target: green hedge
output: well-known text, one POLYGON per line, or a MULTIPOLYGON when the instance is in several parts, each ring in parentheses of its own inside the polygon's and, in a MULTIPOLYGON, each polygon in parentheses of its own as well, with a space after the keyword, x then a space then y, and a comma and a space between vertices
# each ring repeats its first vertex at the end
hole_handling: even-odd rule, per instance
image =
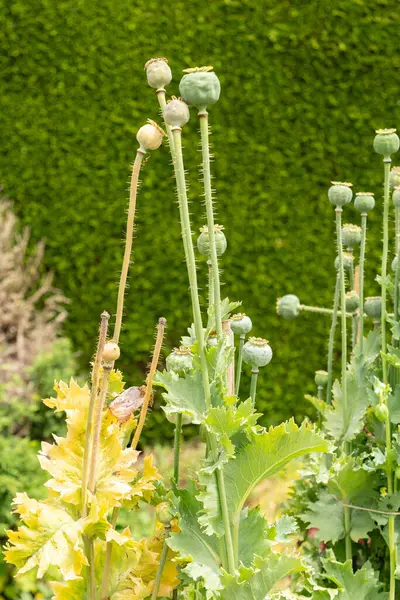
MULTIPOLYGON (((280 322, 275 313, 275 297, 296 290, 304 303, 331 304, 333 282, 333 210, 325 198, 330 179, 352 180, 356 188, 381 193, 381 165, 371 146, 374 128, 397 125, 400 110, 398 34, 400 17, 396 0, 338 0, 334 2, 279 0, 222 0, 206 3, 198 1, 120 0, 0 0, 2 18, 0 113, 1 117, 0 180, 24 222, 33 227, 33 237, 47 239, 47 266, 56 272, 56 283, 72 301, 67 329, 85 366, 93 352, 99 314, 104 308, 113 311, 122 253, 121 234, 124 225, 129 169, 135 153, 135 131, 148 117, 157 118, 156 98, 144 80, 143 63, 152 56, 168 56, 175 76, 170 92, 175 93, 182 68, 200 64, 213 64, 222 81, 222 99, 211 111, 215 160, 213 170, 218 191, 218 220, 225 224, 229 248, 223 259, 224 291, 233 299, 240 298, 255 324, 254 333, 268 337, 276 355, 260 381, 259 406, 265 413, 264 423, 276 422, 294 413, 298 419, 310 410, 302 399, 304 392, 312 390, 313 370, 325 367, 327 320, 303 317, 294 322, 280 322)), ((138 210, 135 258, 126 305, 128 316, 122 338, 123 364, 129 383, 140 383, 149 357, 155 323, 160 314, 169 318, 167 348, 174 346, 190 318, 187 284, 167 147, 152 155, 144 171, 138 210)), ((186 162, 190 173, 193 222, 201 226, 204 212, 198 178, 197 124, 194 119, 185 130, 186 162)), ((161 416, 156 409, 153 413, 153 437, 159 439, 167 434, 161 416)), ((378 207, 371 226, 371 237, 378 244, 380 233, 378 207)), ((367 263, 371 275, 376 267, 377 250, 367 263)), ((372 279, 366 293, 378 291, 372 279)), ((347 210, 346 221, 354 219, 353 208, 347 210)), ((201 280, 205 292, 203 262, 201 280)))

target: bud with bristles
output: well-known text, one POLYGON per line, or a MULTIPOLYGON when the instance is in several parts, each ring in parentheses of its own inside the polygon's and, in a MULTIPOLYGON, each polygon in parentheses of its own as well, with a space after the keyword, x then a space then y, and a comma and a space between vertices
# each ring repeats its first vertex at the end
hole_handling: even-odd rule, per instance
POLYGON ((328 372, 324 370, 319 370, 315 372, 315 382, 318 387, 324 387, 327 385, 328 381, 328 372))
POLYGON ((180 348, 175 348, 173 352, 169 354, 166 360, 166 367, 168 371, 173 371, 179 375, 183 376, 188 373, 193 369, 193 356, 189 348, 185 346, 181 346, 180 348))
POLYGON ((245 335, 251 331, 252 327, 252 322, 250 318, 246 314, 242 313, 238 313, 231 316, 231 329, 234 334, 241 335, 245 335))
POLYGON ((250 337, 249 341, 244 344, 243 349, 243 359, 245 363, 250 365, 252 368, 257 369, 260 367, 266 366, 271 361, 273 354, 271 347, 269 345, 268 341, 262 338, 254 337, 250 337))
POLYGON ((292 319, 296 318, 299 314, 301 309, 301 304, 299 299, 296 295, 292 294, 288 294, 278 299, 276 307, 277 314, 287 319, 292 319))
POLYGON ((382 299, 379 295, 378 297, 366 297, 364 305, 364 312, 371 318, 375 321, 379 321, 381 317, 382 305, 382 299))
POLYGON ((343 245, 348 247, 353 248, 361 242, 361 229, 358 225, 348 224, 344 224, 342 228, 342 241, 343 245))
POLYGON ((354 204, 357 211, 361 213, 367 213, 373 209, 375 205, 374 193, 361 192, 357 192, 354 204))
MULTIPOLYGON (((354 255, 348 252, 343 252, 343 266, 345 270, 349 271, 352 269, 354 262, 354 255)), ((334 264, 336 270, 339 270, 339 257, 338 255, 335 259, 334 264)))
POLYGON ((351 312, 355 312, 359 306, 360 302, 360 299, 357 293, 353 290, 348 292, 347 292, 345 296, 345 303, 346 311, 351 312))
MULTIPOLYGON (((209 231, 207 226, 200 227, 200 235, 197 241, 197 246, 200 253, 206 256, 211 256, 210 246, 209 231)), ((227 247, 227 241, 225 235, 223 231, 224 227, 222 225, 214 224, 214 233, 217 255, 220 256, 224 253, 227 247)))
POLYGON ((353 194, 351 188, 353 184, 345 182, 341 182, 331 181, 332 185, 328 191, 328 197, 331 203, 335 205, 336 207, 341 208, 345 205, 351 202, 353 194))
POLYGON ((148 150, 155 150, 161 145, 163 137, 167 134, 153 121, 149 119, 147 124, 143 126, 138 130, 136 138, 140 145, 139 151, 144 152, 148 150))
POLYGON ((162 89, 170 83, 172 79, 172 73, 166 58, 158 57, 157 58, 153 58, 146 62, 144 68, 146 72, 148 82, 151 87, 157 89, 162 89))
POLYGON ((165 123, 173 127, 182 127, 189 121, 190 115, 189 108, 187 104, 180 99, 173 97, 168 102, 163 113, 165 123))
POLYGON ((374 139, 373 145, 376 152, 385 156, 388 157, 399 150, 400 141, 395 129, 380 129, 376 131, 376 135, 374 139))

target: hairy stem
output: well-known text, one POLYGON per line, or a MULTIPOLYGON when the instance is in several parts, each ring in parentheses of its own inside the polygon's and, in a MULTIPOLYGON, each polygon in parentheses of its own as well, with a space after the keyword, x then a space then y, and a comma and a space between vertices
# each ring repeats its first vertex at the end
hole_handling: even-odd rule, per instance
POLYGON ((204 189, 209 239, 210 243, 210 255, 212 266, 212 275, 214 283, 214 306, 216 325, 217 338, 221 338, 222 334, 221 302, 220 297, 220 282, 217 251, 215 240, 214 219, 212 196, 211 176, 210 169, 209 134, 208 115, 207 111, 202 109, 198 114, 200 122, 201 145, 202 153, 202 165, 204 189))
POLYGON ((214 304, 215 300, 214 290, 212 262, 209 260, 207 261, 208 269, 208 300, 209 312, 211 315, 211 309, 214 304))
MULTIPOLYGON (((315 313, 320 314, 333 315, 335 311, 335 309, 331 309, 322 307, 317 307, 305 305, 301 304, 303 305, 300 305, 300 310, 307 312, 315 313)), ((344 313, 345 318, 351 318, 355 315, 353 313, 347 312, 342 313, 342 311, 337 309, 336 314, 336 315, 341 317, 344 313)), ((364 315, 364 318, 366 318, 366 315, 364 315)))
POLYGON ((114 342, 118 344, 121 330, 123 314, 124 301, 127 279, 131 257, 133 239, 134 221, 139 178, 140 171, 144 155, 143 152, 138 150, 136 156, 133 166, 132 171, 130 187, 130 195, 128 212, 126 238, 123 262, 118 291, 117 310, 113 338, 114 342))
MULTIPOLYGON (((359 295, 360 301, 359 310, 359 314, 362 315, 364 314, 364 270, 365 258, 366 242, 367 220, 367 213, 361 213, 361 243, 360 247, 359 270, 359 295)), ((359 329, 360 351, 361 355, 363 353, 364 329, 364 319, 360 317, 359 322, 359 329)))
MULTIPOLYGON (((175 163, 175 157, 174 140, 171 126, 164 121, 164 126, 167 133, 169 146, 172 160, 173 164, 175 163)), ((157 95, 158 102, 161 110, 161 115, 163 116, 164 111, 167 104, 166 99, 166 93, 165 89, 161 88, 156 91, 157 95)))
POLYGON ((256 392, 258 375, 260 370, 256 368, 252 368, 251 374, 250 395, 250 396, 252 400, 253 407, 255 406, 256 392))
MULTIPOLYGON (((162 577, 163 572, 168 552, 168 546, 166 540, 164 540, 160 560, 157 571, 153 589, 151 597, 151 600, 155 600, 157 599, 162 577)), ((165 535, 168 535, 167 531, 165 535)))
POLYGON ((239 342, 238 357, 236 371, 235 393, 237 397, 239 394, 240 385, 242 368, 243 358, 243 348, 245 341, 245 334, 241 334, 240 337, 239 342))
POLYGON ((339 304, 340 288, 340 276, 338 271, 336 278, 334 298, 334 304, 332 314, 332 318, 330 332, 329 336, 328 351, 328 360, 327 365, 328 379, 326 393, 326 400, 327 404, 331 404, 331 394, 333 379, 333 356, 335 336, 337 321, 339 304))

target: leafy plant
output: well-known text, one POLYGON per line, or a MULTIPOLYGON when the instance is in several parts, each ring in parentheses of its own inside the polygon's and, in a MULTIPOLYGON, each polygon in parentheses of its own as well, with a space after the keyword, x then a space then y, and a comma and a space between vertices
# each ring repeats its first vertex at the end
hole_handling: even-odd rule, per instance
MULTIPOLYGON (((322 434, 335 444, 336 450, 327 458, 314 457, 305 464, 302 478, 295 485, 288 512, 298 518, 303 528, 303 547, 315 569, 317 584, 323 586, 328 580, 338 584, 340 591, 336 597, 388 598, 394 600, 400 592, 398 538, 400 499, 397 480, 400 474, 399 417, 399 345, 400 341, 399 304, 400 263, 398 259, 400 235, 399 208, 400 204, 399 169, 394 167, 390 173, 391 155, 399 150, 399 138, 394 130, 377 130, 374 142, 375 151, 383 156, 384 170, 382 267, 377 279, 381 289, 381 296, 364 298, 364 268, 366 252, 367 216, 375 204, 373 194, 360 192, 355 196, 355 207, 361 216, 361 226, 341 224, 343 208, 352 201, 351 183, 334 183, 327 193, 335 207, 338 256, 334 264, 337 270, 333 309, 305 306, 292 294, 278 300, 278 313, 287 318, 295 318, 302 310, 331 315, 327 371, 317 371, 315 380, 318 388, 317 396, 305 396, 319 412, 322 434), (339 316, 341 325, 341 377, 333 383, 335 332, 339 316), (395 213, 395 231, 393 275, 388 275, 390 219, 390 187, 395 213), (346 564, 337 564, 333 551, 339 559, 346 558, 346 564), (352 323, 352 334, 348 335, 348 321, 352 323), (358 265, 354 252, 359 246, 358 265)), ((328 592, 321 592, 321 598, 328 598, 328 592)))

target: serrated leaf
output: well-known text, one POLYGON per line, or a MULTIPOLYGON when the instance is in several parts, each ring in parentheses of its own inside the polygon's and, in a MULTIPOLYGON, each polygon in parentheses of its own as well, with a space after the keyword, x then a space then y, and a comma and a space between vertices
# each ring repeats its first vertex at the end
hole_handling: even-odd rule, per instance
POLYGON ((338 540, 343 538, 345 533, 344 524, 344 506, 325 490, 322 490, 317 501, 308 503, 308 510, 298 516, 311 528, 315 528, 318 530, 317 535, 319 540, 326 542, 332 542, 334 545, 338 540))
MULTIPOLYGON (((235 301, 231 302, 228 298, 224 298, 220 304, 221 318, 223 321, 228 319, 231 313, 237 309, 242 303, 239 301, 235 301)), ((216 324, 215 317, 215 308, 214 304, 211 304, 208 309, 208 320, 206 334, 215 329, 216 324)))
POLYGON ((367 389, 367 385, 362 377, 359 381, 354 373, 348 371, 346 375, 347 395, 347 406, 343 404, 342 388, 338 381, 335 381, 333 388, 334 403, 327 407, 324 415, 325 421, 325 427, 332 437, 337 441, 351 441, 362 429, 364 422, 363 420, 369 404, 367 389))
POLYGON ((305 394, 307 395, 304 395, 305 401, 306 400, 312 404, 320 414, 324 415, 327 405, 325 401, 309 394, 305 394))
POLYGON ((387 598, 386 594, 381 594, 380 592, 383 586, 379 581, 369 563, 365 563, 361 569, 353 573, 352 562, 350 559, 344 563, 339 563, 333 556, 327 559, 321 559, 325 569, 325 576, 338 586, 339 592, 335 599, 340 600, 377 600, 387 598))
POLYGON ((193 423, 198 424, 202 423, 205 417, 206 409, 204 391, 201 372, 197 370, 192 373, 188 374, 184 377, 179 377, 175 372, 158 372, 153 384, 162 387, 167 391, 162 394, 166 404, 163 408, 168 417, 178 413, 189 416, 193 423))

